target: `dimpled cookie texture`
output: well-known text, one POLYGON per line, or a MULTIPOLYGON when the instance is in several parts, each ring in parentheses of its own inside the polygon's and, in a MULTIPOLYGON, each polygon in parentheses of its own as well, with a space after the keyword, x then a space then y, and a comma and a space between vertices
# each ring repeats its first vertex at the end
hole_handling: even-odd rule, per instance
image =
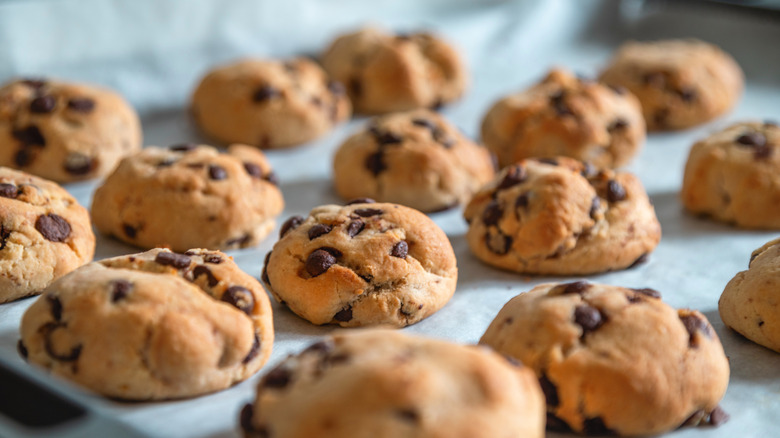
POLYGON ((122 97, 110 90, 86 85, 45 80, 22 79, 12 81, 0 87, 0 165, 16 168, 58 182, 72 182, 105 176, 114 169, 120 159, 140 150, 142 133, 139 119, 136 113, 122 97))
POLYGON ((743 73, 733 58, 715 45, 692 39, 643 42, 628 42, 621 46, 600 78, 602 82, 617 87, 624 87, 637 96, 641 104, 648 130, 668 130, 683 129, 704 123, 730 110, 736 103, 744 87, 743 73))
POLYGON ((134 156, 126 158, 95 192, 92 205, 92 216, 97 229, 104 233, 141 248, 168 247, 176 251, 184 251, 189 248, 230 249, 250 247, 259 243, 275 226, 275 218, 283 209, 284 203, 277 179, 263 153, 253 147, 242 145, 231 145, 224 154, 209 146, 182 144, 167 148, 149 147, 134 156))
POLYGON ((88 212, 66 191, 55 183, 12 169, 0 167, 0 304, 39 293, 53 281, 91 260, 95 249, 95 237, 92 230, 88 212))
POLYGON ((544 436, 544 398, 532 370, 487 349, 412 336, 386 330, 360 330, 349 334, 342 332, 312 345, 299 354, 289 356, 260 380, 255 401, 241 410, 240 421, 245 438, 342 438, 390 438, 405 437, 428 438, 540 438, 544 436))
POLYGON ((717 220, 734 224, 740 227, 758 229, 780 229, 780 126, 771 122, 748 122, 735 124, 697 143, 691 148, 686 165, 681 193, 682 204, 692 213, 707 215, 717 220))
POLYGON ((343 327, 378 325, 402 327, 415 323, 429 316, 444 306, 454 293, 457 280, 457 270, 454 252, 446 235, 433 221, 417 210, 390 203, 374 203, 370 200, 360 200, 347 206, 329 205, 315 207, 306 218, 299 216, 290 217, 281 227, 280 239, 266 257, 263 278, 275 298, 303 318, 315 324, 337 324, 343 327))
POLYGON ((645 125, 638 100, 623 88, 611 88, 587 79, 579 78, 564 70, 553 69, 542 81, 526 90, 508 96, 495 103, 488 112, 482 123, 482 138, 486 145, 497 155, 500 166, 504 167, 526 158, 566 156, 589 162, 599 167, 618 167, 625 164, 638 153, 645 140, 645 125))
POLYGON ((662 302, 659 293, 652 289, 633 289, 578 281, 564 284, 543 284, 510 300, 491 323, 480 342, 524 363, 535 371, 547 400, 547 426, 548 430, 569 431, 592 435, 653 435, 681 427, 707 424, 720 425, 729 417, 718 405, 726 390, 729 379, 729 364, 717 335, 705 316, 695 310, 675 309, 662 302))
POLYGON ((344 83, 355 110, 360 113, 373 114, 403 111, 419 108, 435 108, 454 101, 464 93, 467 81, 466 71, 455 49, 439 38, 428 33, 394 34, 373 28, 366 28, 356 32, 339 36, 322 55, 321 61, 324 68, 333 78, 344 83))
POLYGON ((780 353, 780 304, 777 299, 780 283, 780 239, 774 239, 752 253, 748 270, 737 273, 734 277, 726 286, 719 300, 719 314, 725 325, 752 341, 780 353))
POLYGON ((329 79, 324 71, 314 62, 305 58, 299 58, 286 61, 249 59, 221 66, 211 71, 201 80, 192 97, 192 112, 195 120, 205 134, 222 143, 244 143, 265 149, 290 147, 316 139, 331 131, 336 125, 348 119, 351 113, 351 106, 342 84, 329 79))
POLYGON ((446 210, 468 201, 473 194, 494 176, 495 171, 489 151, 469 140, 441 116, 431 111, 422 109, 403 113, 399 113, 374 119, 366 128, 346 140, 337 151, 334 158, 334 185, 340 196, 345 199, 368 197, 383 202, 399 203, 425 212, 446 210))
POLYGON ((197 249, 180 254, 163 249, 154 249, 143 253, 107 259, 84 266, 53 283, 22 317, 19 352, 30 362, 105 396, 130 400, 151 400, 194 396, 223 389, 243 380, 257 372, 270 356, 274 337, 270 302, 260 283, 240 270, 231 258, 220 252, 197 249))
POLYGON ((497 177, 477 193, 465 209, 464 217, 470 223, 466 238, 473 253, 486 263, 503 269, 530 274, 580 275, 627 268, 644 261, 660 240, 661 230, 653 208, 639 180, 632 174, 605 169, 599 170, 587 164, 565 157, 552 159, 527 159, 501 170, 497 177))

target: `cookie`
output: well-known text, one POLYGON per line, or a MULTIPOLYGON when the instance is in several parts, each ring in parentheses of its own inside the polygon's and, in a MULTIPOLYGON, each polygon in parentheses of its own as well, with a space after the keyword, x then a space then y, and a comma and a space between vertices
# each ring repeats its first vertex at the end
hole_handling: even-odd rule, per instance
POLYGON ((467 84, 467 74, 456 50, 442 39, 428 33, 394 34, 375 28, 365 28, 356 32, 339 36, 322 55, 321 63, 330 76, 346 85, 346 89, 356 112, 371 114, 405 111, 420 108, 435 108, 453 102, 463 94, 467 84))
POLYGON ((0 165, 19 169, 44 178, 63 183, 91 179, 104 176, 111 172, 122 158, 140 150, 142 133, 139 119, 133 108, 115 92, 95 86, 49 80, 20 79, 12 81, 0 87, 0 165))
POLYGON ((694 310, 676 310, 661 301, 659 292, 651 289, 633 289, 578 281, 564 284, 543 284, 510 300, 491 323, 480 342, 522 362, 535 371, 546 397, 548 417, 547 429, 566 430, 592 435, 656 435, 685 425, 720 424, 729 418, 718 405, 726 390, 729 379, 729 365, 718 337, 704 315, 694 310))
POLYGON ((364 197, 405 205, 425 212, 441 211, 467 202, 474 193, 494 176, 495 172, 490 152, 469 140, 441 116, 431 111, 422 109, 375 118, 367 127, 346 140, 336 152, 333 163, 333 175, 335 188, 339 195, 345 199, 364 197))
POLYGON ((231 145, 224 154, 213 148, 202 145, 182 144, 166 148, 150 147, 131 157, 126 158, 95 192, 91 210, 94 223, 99 231, 141 248, 167 247, 180 252, 189 248, 232 249, 249 247, 257 244, 274 228, 276 216, 283 210, 284 203, 275 175, 262 152, 247 145, 231 145))
POLYGON ((0 167, 0 304, 39 293, 53 281, 91 260, 95 249, 95 239, 87 210, 78 204, 77 200, 61 187, 54 183, 16 170, 0 167))
POLYGON ((444 306, 453 294, 457 280, 457 270, 454 252, 446 235, 432 220, 418 211, 400 205, 361 200, 348 206, 326 205, 314 208, 307 218, 296 216, 289 218, 281 227, 279 240, 266 258, 263 278, 275 298, 303 318, 315 324, 337 324, 343 327, 379 325, 402 327, 415 323, 429 316, 444 306))
POLYGON ((411 336, 387 330, 363 330, 349 334, 340 333, 312 345, 297 355, 289 357, 264 376, 258 386, 256 399, 241 410, 240 421, 246 438, 274 437, 279 438, 334 438, 338 437, 373 438, 417 437, 480 438, 512 437, 539 438, 544 437, 544 399, 532 371, 516 362, 511 362, 488 349, 411 336))
POLYGON ((717 220, 734 224, 740 227, 758 229, 780 229, 780 126, 770 122, 766 123, 750 122, 733 125, 697 143, 691 148, 686 165, 681 193, 682 204, 692 213, 707 215, 717 220))
POLYGON ((239 269, 231 258, 220 252, 197 249, 180 254, 161 249, 154 249, 147 252, 108 259, 86 265, 54 282, 22 317, 19 349, 29 362, 105 396, 130 400, 149 400, 188 397, 224 389, 247 378, 259 370, 271 353, 274 336, 270 302, 259 282, 239 269))
POLYGON ((528 274, 581 275, 626 268, 643 261, 660 241, 661 229, 653 208, 639 180, 633 174, 606 169, 600 170, 567 157, 552 159, 528 159, 503 169, 496 178, 479 191, 465 209, 464 216, 470 225, 466 238, 473 253, 483 262, 504 269, 528 274))
POLYGON ((598 167, 619 167, 625 164, 638 153, 645 140, 645 125, 638 99, 623 89, 612 89, 594 81, 577 77, 565 70, 553 69, 542 81, 523 91, 503 98, 494 104, 483 119, 481 131, 486 146, 497 155, 500 166, 504 167, 526 158, 565 156, 589 162, 598 167))
POLYGON ((698 125, 720 116, 734 107, 744 87, 743 73, 733 58, 714 45, 693 39, 644 42, 627 42, 620 47, 607 67, 600 76, 601 81, 613 87, 623 87, 636 95, 640 102, 648 130, 671 130, 682 129, 698 125))
POLYGON ((739 272, 726 286, 719 300, 719 314, 725 325, 752 341, 780 353, 780 306, 777 300, 777 292, 780 288, 780 278, 777 274, 780 270, 780 239, 774 239, 752 253, 748 270, 739 272))
POLYGON ((341 83, 330 80, 322 69, 312 61, 305 58, 298 58, 287 61, 247 59, 215 68, 201 80, 192 97, 192 111, 195 121, 205 134, 222 143, 244 143, 265 149, 290 147, 316 139, 328 133, 338 124, 348 119, 351 113, 351 106, 341 83))

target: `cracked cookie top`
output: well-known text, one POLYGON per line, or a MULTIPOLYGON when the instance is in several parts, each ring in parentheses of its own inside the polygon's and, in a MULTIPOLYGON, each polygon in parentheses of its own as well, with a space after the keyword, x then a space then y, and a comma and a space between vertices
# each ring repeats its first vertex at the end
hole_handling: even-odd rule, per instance
POLYGON ((103 395, 122 399, 141 400, 187 397, 223 389, 252 375, 266 362, 271 352, 274 337, 270 303, 261 284, 238 268, 231 258, 220 252, 197 249, 181 254, 162 249, 154 249, 143 253, 103 260, 86 265, 53 283, 22 317, 19 351, 27 360, 103 395))
POLYGON ((0 303, 39 293, 54 280, 91 260, 95 250, 95 237, 92 230, 88 212, 66 190, 54 183, 16 170, 0 167, 0 303))
POLYGON ((266 258, 263 276, 273 296, 297 314, 315 324, 337 324, 350 327, 382 324, 401 327, 417 322, 439 310, 452 296, 457 280, 457 270, 454 252, 446 235, 433 221, 417 210, 391 203, 378 203, 363 199, 345 206, 327 205, 314 208, 307 218, 296 216, 290 218, 281 226, 280 239, 266 258))
POLYGON ((280 437, 299 438, 374 437, 378 438, 409 437, 485 438, 508 437, 540 438, 544 437, 544 399, 531 370, 488 349, 411 336, 389 330, 360 330, 351 333, 342 332, 310 346, 299 354, 288 357, 261 379, 254 402, 245 406, 241 413, 241 424, 246 438, 280 437))
POLYGON ((491 323, 480 342, 522 362, 535 371, 547 399, 548 429, 599 435, 652 435, 665 432, 684 425, 720 424, 728 417, 718 406, 729 382, 729 365, 718 337, 704 315, 697 311, 684 309, 676 310, 661 301, 659 293, 652 289, 634 289, 577 281, 563 284, 543 284, 510 300, 491 323))
POLYGON ((92 205, 92 217, 98 230, 130 244, 144 248, 167 247, 182 252, 189 248, 230 249, 249 247, 257 244, 274 228, 276 216, 283 210, 284 203, 277 179, 263 153, 255 148, 244 145, 230 145, 224 154, 211 146, 182 144, 167 148, 149 147, 134 156, 126 158, 95 192, 92 205))
POLYGON ((344 83, 356 112, 371 114, 385 113, 423 108, 436 108, 460 98, 466 87, 467 73, 455 49, 441 39, 428 33, 394 34, 375 28, 366 28, 356 32, 339 36, 322 55, 321 61, 324 68, 333 78, 344 83))
POLYGON ((113 170, 120 159, 141 149, 141 127, 137 114, 122 97, 110 90, 86 85, 49 80, 29 79, 13 80, 0 88, 0 165, 16 168, 58 182, 72 182, 104 176, 113 170))
POLYGON ((560 274, 565 275, 588 274, 625 268, 644 260, 659 242, 661 230, 653 208, 639 180, 632 174, 605 169, 600 170, 588 164, 564 157, 549 159, 527 159, 504 169, 474 196, 464 211, 464 216, 470 225, 466 237, 473 253, 484 262, 504 269, 531 274, 560 274))

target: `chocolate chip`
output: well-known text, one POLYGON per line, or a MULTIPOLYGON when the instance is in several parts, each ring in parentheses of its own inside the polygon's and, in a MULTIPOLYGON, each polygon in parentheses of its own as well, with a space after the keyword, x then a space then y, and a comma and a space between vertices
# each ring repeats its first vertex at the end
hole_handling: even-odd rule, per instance
POLYGON ((756 132, 751 132, 740 135, 736 140, 737 143, 743 145, 756 147, 765 146, 766 144, 766 138, 764 134, 756 132))
POLYGON ((571 432, 572 430, 568 423, 562 419, 556 416, 552 412, 547 412, 546 424, 546 428, 549 430, 559 432, 571 432))
POLYGON ((565 91, 558 91, 550 96, 550 100, 552 105, 556 112, 560 116, 573 116, 574 114, 570 107, 569 107, 565 101, 566 93, 565 91))
POLYGON ((155 165, 159 168, 163 168, 172 166, 176 161, 175 159, 171 158, 167 158, 159 162, 155 165))
POLYGON ((111 282, 111 302, 115 303, 126 298, 132 288, 132 283, 126 280, 119 279, 111 282))
POLYGON ((599 328, 604 322, 601 314, 599 310, 589 305, 579 305, 575 308, 574 317, 575 322, 582 327, 584 337, 589 332, 593 331, 599 328))
POLYGON ((275 172, 271 171, 268 174, 263 177, 264 180, 276 186, 279 186, 279 179, 275 172))
POLYGON ((246 245, 250 240, 251 239, 251 235, 247 234, 243 235, 243 236, 227 240, 225 243, 226 248, 227 247, 231 247, 235 246, 242 247, 246 245))
POLYGON ((696 99, 697 95, 697 92, 692 88, 684 88, 680 90, 679 89, 678 94, 683 101, 686 102, 691 102, 696 99))
POLYGON ((365 164, 366 169, 370 171, 375 177, 388 168, 384 161, 384 153, 381 151, 369 155, 366 159, 365 164))
MULTIPOLYGON (((247 314, 251 315, 255 305, 255 300, 251 291, 245 287, 236 285, 237 286, 232 286, 225 291, 221 298, 221 301, 228 303, 247 314)), ((209 279, 209 283, 211 284, 211 279, 209 279)))
POLYGON ((333 80, 331 80, 327 82, 327 87, 329 91, 333 94, 337 96, 341 96, 345 94, 346 91, 344 86, 341 82, 333 80))
POLYGON ((551 407, 558 407, 560 402, 556 386, 547 378, 546 374, 543 373, 539 379, 539 382, 546 399, 546 404, 551 407))
POLYGON ((512 245, 513 239, 509 236, 508 236, 497 230, 491 229, 485 236, 485 240, 487 248, 492 252, 496 254, 501 255, 507 254, 512 245))
POLYGON ((178 144, 169 146, 169 150, 177 152, 187 152, 193 150, 197 148, 197 145, 193 143, 181 143, 183 144, 178 144))
POLYGON ((27 360, 29 353, 25 345, 21 339, 19 339, 17 343, 17 350, 20 356, 25 360, 27 360))
POLYGON ((261 276, 261 280, 263 281, 270 286, 270 279, 269 279, 267 270, 268 268, 268 263, 270 259, 272 252, 273 251, 269 251, 266 255, 264 259, 264 263, 262 272, 261 276))
POLYGON ((358 234, 365 228, 365 223, 358 219, 357 219, 350 222, 346 228, 346 231, 350 238, 354 238, 358 234))
POLYGON ((309 240, 312 240, 326 234, 330 233, 332 229, 332 226, 324 224, 316 224, 309 229, 308 234, 309 240))
POLYGON ((670 113, 667 108, 662 108, 657 110, 653 116, 653 119, 656 125, 660 127, 666 126, 668 117, 670 113))
POLYGON ((351 321, 353 317, 352 307, 350 306, 349 306, 337 312, 333 317, 336 321, 345 322, 351 321))
POLYGON ((285 364, 281 364, 270 371, 262 378, 260 385, 262 388, 279 389, 285 388, 290 382, 292 377, 290 370, 286 368, 285 364))
POLYGON ((757 325, 759 326, 757 327, 762 327, 765 323, 765 321, 761 320, 760 320, 757 325))
POLYGON ((15 164, 19 167, 25 167, 29 165, 33 160, 34 156, 34 152, 25 148, 20 150, 15 154, 14 159, 15 164))
POLYGON ((769 145, 764 145, 766 146, 756 147, 754 151, 754 159, 758 161, 764 160, 769 158, 772 154, 773 150, 772 149, 769 145))
POLYGON ((63 307, 59 298, 53 295, 47 295, 46 300, 49 305, 52 316, 54 320, 58 322, 61 321, 62 314, 63 310, 63 307))
POLYGON ((41 114, 50 113, 55 109, 56 105, 56 97, 49 95, 44 95, 34 98, 30 103, 29 109, 32 113, 41 114))
POLYGON ((183 269, 189 267, 191 260, 188 256, 181 254, 170 252, 164 251, 158 253, 155 258, 155 262, 162 265, 171 266, 177 269, 183 269))
POLYGON ((432 135, 433 139, 443 146, 444 148, 448 149, 452 147, 455 143, 454 139, 446 135, 444 131, 438 128, 432 131, 432 135))
POLYGON ((595 220, 596 218, 595 216, 599 209, 601 204, 600 199, 598 196, 594 196, 592 200, 591 206, 589 211, 589 215, 591 218, 595 220))
POLYGON ((334 345, 332 341, 328 340, 323 340, 312 344, 302 351, 301 354, 308 354, 312 353, 321 354, 328 354, 334 349, 334 345))
POLYGON ((127 237, 132 239, 136 237, 137 233, 137 229, 134 227, 128 224, 124 224, 122 225, 123 231, 127 237))
POLYGON ((0 183, 0 197, 3 197, 12 199, 16 199, 21 192, 17 186, 13 184, 5 183, 0 183))
POLYGON ((222 167, 217 165, 209 165, 208 169, 209 177, 213 180, 223 180, 227 178, 227 174, 226 170, 222 167))
POLYGON ((197 265, 193 270, 193 277, 196 281, 201 275, 205 275, 207 280, 208 287, 213 287, 217 285, 219 281, 213 274, 209 268, 203 265, 197 265))
POLYGON ((24 79, 20 82, 27 86, 36 90, 42 88, 47 85, 46 81, 42 79, 24 79))
POLYGON ((249 363, 253 359, 258 355, 260 348, 260 340, 257 334, 255 334, 253 343, 250 350, 242 361, 243 364, 249 363))
POLYGON ((651 86, 659 88, 664 88, 666 85, 666 78, 664 72, 652 72, 644 75, 643 79, 642 79, 645 85, 651 86))
POLYGON ((36 230, 47 240, 54 242, 64 242, 70 236, 72 229, 69 223, 65 219, 58 215, 51 213, 39 216, 35 223, 36 230))
POLYGON ((88 98, 71 98, 67 104, 68 109, 78 112, 87 113, 91 112, 95 106, 95 100, 88 98))
POLYGON ((698 332, 702 332, 709 337, 711 337, 710 328, 706 322, 695 314, 687 314, 679 316, 679 317, 689 335, 689 347, 696 347, 695 334, 698 332))
POLYGON ((244 168, 249 175, 255 178, 262 178, 263 176, 263 172, 260 166, 254 163, 246 162, 243 163, 244 168))
POLYGON ((625 129, 630 124, 625 119, 621 118, 616 118, 607 128, 609 132, 617 131, 625 129))
POLYGON ((419 423, 421 419, 419 414, 416 410, 410 409, 401 409, 396 411, 398 416, 403 420, 412 423, 419 423))
POLYGON ((11 230, 5 228, 4 226, 0 225, 0 250, 6 249, 5 248, 7 244, 7 240, 10 236, 11 232, 11 230))
POLYGON ((641 255, 626 269, 630 269, 645 263, 648 261, 649 257, 649 253, 645 253, 641 255))
POLYGON ((727 422, 730 418, 729 414, 727 413, 718 405, 710 414, 709 423, 714 426, 717 427, 727 422))
POLYGON ((38 146, 43 147, 46 145, 46 141, 43 135, 40 130, 37 126, 32 125, 27 127, 19 129, 12 130, 12 136, 21 143, 26 146, 38 146))
POLYGON ((79 153, 71 153, 66 158, 64 165, 64 169, 69 173, 73 175, 85 175, 92 171, 96 166, 96 162, 89 156, 79 153))
POLYGON ((355 214, 361 217, 370 217, 380 215, 384 213, 384 211, 380 209, 370 208, 360 208, 362 209, 357 209, 352 212, 355 214))
POLYGON ((607 184, 607 190, 606 197, 609 202, 612 203, 618 202, 624 200, 626 197, 626 192, 624 188, 620 183, 615 180, 609 180, 607 184))
POLYGON ((82 348, 81 344, 72 348, 69 352, 62 354, 55 350, 51 337, 53 331, 60 328, 64 327, 64 325, 59 323, 48 323, 41 328, 44 339, 44 346, 45 350, 49 356, 57 360, 65 362, 71 362, 75 361, 79 358, 82 348))
POLYGON ((223 259, 220 255, 216 254, 207 254, 203 256, 203 258, 205 263, 218 264, 222 263, 223 259))
POLYGON ((592 435, 617 435, 617 433, 606 426, 603 421, 600 417, 594 417, 583 420, 583 430, 585 434, 592 435))
POLYGON ((281 92, 270 86, 266 85, 257 89, 252 96, 252 100, 257 103, 263 102, 267 100, 281 96, 281 92))
POLYGON ((557 166, 559 165, 557 159, 551 158, 537 158, 537 160, 538 162, 550 165, 557 166))
POLYGON ((310 254, 307 259, 305 265, 306 270, 312 277, 316 277, 326 272, 330 267, 336 263, 336 258, 326 250, 322 249, 317 249, 310 254))
POLYGON ((492 200, 486 207, 482 215, 482 222, 487 226, 496 226, 503 215, 503 208, 496 200, 492 200))
POLYGON ((661 299, 661 293, 656 290, 649 288, 641 288, 639 289, 630 289, 633 291, 639 294, 640 294, 653 298, 657 299, 661 299))
POLYGON ((506 174, 502 180, 497 187, 497 190, 503 190, 514 186, 523 183, 527 178, 527 173, 524 167, 520 165, 515 165, 508 168, 506 174))
POLYGON ((289 218, 283 223, 280 229, 280 238, 284 237, 288 232, 295 229, 299 226, 304 222, 304 217, 296 215, 289 218))
POLYGON ((245 404, 240 413, 240 424, 242 429, 247 432, 252 432, 254 428, 252 424, 253 410, 253 405, 254 404, 250 403, 245 404))
POLYGON ((391 250, 390 255, 398 258, 405 259, 408 254, 408 245, 406 241, 400 241, 395 244, 391 250))
POLYGON ((354 77, 349 80, 348 85, 350 93, 354 98, 359 98, 362 94, 362 84, 359 78, 354 77))
POLYGON ((375 203, 376 201, 370 198, 355 198, 346 203, 345 205, 361 204, 368 203, 375 203))
POLYGON ((515 202, 515 208, 524 208, 528 206, 529 204, 529 194, 526 192, 518 196, 515 202))
POLYGON ((412 120, 412 124, 422 127, 426 128, 432 131, 438 128, 436 124, 432 121, 427 119, 418 118, 412 120))
POLYGON ((576 281, 572 282, 563 284, 557 286, 556 289, 560 288, 560 294, 564 295, 569 294, 577 294, 581 295, 585 293, 592 285, 587 281, 576 281))

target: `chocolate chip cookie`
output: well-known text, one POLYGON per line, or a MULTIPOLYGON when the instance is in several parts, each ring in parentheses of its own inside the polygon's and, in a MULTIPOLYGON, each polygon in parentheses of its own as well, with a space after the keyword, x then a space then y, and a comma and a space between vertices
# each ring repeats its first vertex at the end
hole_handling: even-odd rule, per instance
POLYGON ((120 159, 141 149, 141 128, 138 116, 125 100, 115 92, 94 86, 49 80, 21 79, 12 81, 0 87, 0 165, 19 169, 58 182, 71 182, 101 177, 112 171, 120 159))
POLYGON ((339 36, 322 55, 321 62, 326 71, 335 79, 344 83, 356 112, 371 114, 395 112, 421 108, 436 108, 460 98, 466 88, 467 76, 466 71, 455 49, 443 40, 428 33, 395 34, 374 28, 365 28, 356 32, 339 36))
POLYGON ((433 221, 417 210, 390 203, 374 203, 370 200, 360 200, 347 206, 327 205, 314 208, 307 218, 296 216, 290 218, 281 226, 280 239, 266 258, 263 278, 273 296, 303 318, 315 324, 337 324, 344 327, 383 325, 402 327, 415 323, 431 315, 445 305, 454 292, 457 280, 457 270, 454 252, 446 235, 433 221))
POLYGON ((615 87, 624 87, 639 98, 648 130, 670 130, 683 129, 704 123, 729 111, 736 103, 744 87, 743 73, 733 58, 715 45, 692 39, 643 42, 629 42, 622 45, 600 77, 602 82, 615 87))
POLYGON ((554 69, 540 82, 526 90, 503 98, 494 104, 488 112, 482 122, 482 137, 487 147, 497 155, 499 164, 504 167, 526 158, 566 156, 589 162, 600 167, 618 167, 625 164, 638 153, 645 140, 645 125, 638 99, 623 88, 610 88, 594 81, 578 77, 565 70, 554 69))
POLYGON ((277 179, 263 153, 253 147, 242 145, 231 145, 224 154, 214 148, 202 145, 182 144, 166 148, 150 147, 131 157, 126 158, 95 192, 92 205, 92 218, 98 230, 133 245, 144 248, 168 247, 178 252, 191 248, 232 249, 254 246, 262 240, 275 225, 275 218, 283 209, 284 203, 277 179))
POLYGON ((398 113, 374 119, 367 127, 345 141, 336 152, 333 163, 334 169, 333 175, 336 191, 345 199, 368 197, 383 202, 399 203, 425 212, 441 211, 467 202, 474 193, 494 176, 495 171, 489 151, 469 140, 441 116, 429 110, 422 109, 403 113, 398 113))
POLYGON ((747 122, 735 124, 697 143, 691 148, 686 166, 681 193, 682 204, 692 213, 708 215, 720 221, 731 223, 743 228, 780 229, 780 126, 774 123, 747 122))
POLYGON ((780 353, 780 304, 777 299, 777 292, 780 288, 780 278, 777 274, 780 270, 780 239, 774 239, 752 253, 748 270, 739 272, 726 286, 719 300, 719 311, 721 318, 726 325, 752 341, 780 353))
POLYGON ((491 323, 480 342, 522 362, 535 371, 547 400, 547 429, 566 430, 592 435, 655 435, 683 426, 709 423, 717 425, 729 418, 718 405, 726 390, 729 379, 729 365, 718 337, 704 315, 694 310, 676 310, 661 301, 659 292, 651 289, 632 289, 578 281, 564 284, 543 284, 510 300, 491 323))
POLYGON ((477 193, 465 209, 464 216, 470 225, 466 237, 473 253, 484 262, 503 269, 530 274, 578 275, 623 269, 645 260, 661 239, 661 229, 653 208, 638 178, 629 173, 597 168, 567 157, 559 157, 554 159, 527 159, 501 170, 497 177, 477 193))
POLYGON ((180 254, 161 249, 154 249, 143 253, 107 259, 84 266, 54 282, 22 317, 19 349, 28 361, 105 396, 130 400, 147 400, 189 397, 224 389, 251 376, 266 362, 271 352, 274 337, 270 302, 260 283, 240 270, 231 258, 220 252, 197 249, 180 254))
POLYGON ((281 438, 386 438, 409 437, 486 438, 509 437, 540 438, 544 436, 544 403, 542 393, 531 370, 516 362, 512 362, 488 349, 411 336, 387 330, 362 330, 347 334, 342 332, 312 345, 299 354, 287 358, 263 377, 258 386, 256 399, 241 410, 240 422, 246 438, 276 437, 281 438))
POLYGON ((95 239, 87 210, 78 204, 77 200, 61 187, 54 183, 16 170, 0 167, 0 303, 39 293, 53 281, 65 274, 90 261, 94 255, 95 239))
POLYGON ((192 112, 195 120, 205 134, 222 143, 242 143, 264 148, 284 148, 311 141, 328 133, 336 125, 348 119, 351 113, 351 106, 342 84, 329 79, 323 70, 312 61, 305 58, 298 58, 287 61, 248 59, 218 67, 207 74, 198 85, 192 98, 192 112))

